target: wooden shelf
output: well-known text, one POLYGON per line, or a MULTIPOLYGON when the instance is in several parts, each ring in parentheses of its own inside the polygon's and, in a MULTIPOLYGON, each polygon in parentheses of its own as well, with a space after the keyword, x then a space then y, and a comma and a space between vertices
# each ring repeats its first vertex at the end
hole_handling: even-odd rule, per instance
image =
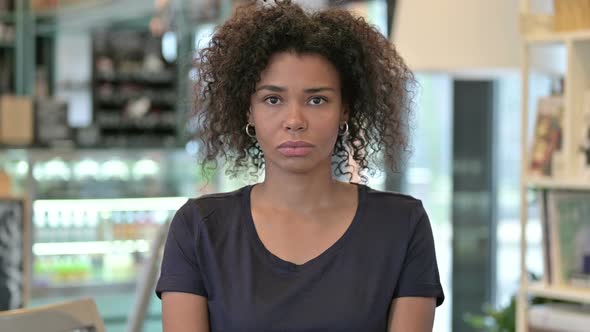
POLYGON ((530 45, 537 44, 546 44, 565 43, 567 39, 567 35, 560 33, 544 33, 542 34, 533 34, 525 36, 525 42, 530 45))
POLYGON ((528 177, 525 182, 528 188, 535 189, 551 189, 574 190, 586 190, 590 191, 590 181, 576 181, 569 179, 565 180, 561 179, 544 178, 528 177))
POLYGON ((569 301, 584 303, 590 304, 590 289, 583 288, 579 288, 564 286, 550 286, 544 283, 539 282, 537 283, 529 284, 527 288, 527 292, 529 295, 533 295, 550 299, 569 301))
POLYGON ((564 44, 569 41, 586 41, 590 42, 590 29, 588 30, 584 30, 567 32, 542 33, 527 35, 525 38, 525 42, 530 45, 535 44, 564 44))

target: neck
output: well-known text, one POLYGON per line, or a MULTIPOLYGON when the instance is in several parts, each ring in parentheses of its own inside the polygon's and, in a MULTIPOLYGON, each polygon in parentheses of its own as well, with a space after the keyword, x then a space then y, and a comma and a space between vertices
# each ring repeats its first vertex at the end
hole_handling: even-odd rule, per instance
POLYGON ((329 165, 316 171, 303 174, 290 173, 275 171, 272 167, 268 167, 265 171, 265 180, 258 186, 259 196, 264 205, 271 205, 276 208, 283 209, 296 209, 301 212, 310 212, 318 208, 330 206, 335 198, 340 185, 337 181, 332 178, 331 168, 329 165))

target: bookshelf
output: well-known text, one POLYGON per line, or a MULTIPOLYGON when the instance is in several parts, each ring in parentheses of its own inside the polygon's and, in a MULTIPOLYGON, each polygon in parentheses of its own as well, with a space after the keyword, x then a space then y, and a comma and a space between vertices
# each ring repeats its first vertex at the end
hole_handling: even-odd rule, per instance
MULTIPOLYGON (((526 24, 521 25, 521 53, 522 101, 521 122, 522 126, 521 149, 521 186, 520 191, 521 213, 520 217, 521 227, 520 287, 517 299, 517 311, 516 332, 528 332, 528 313, 530 296, 574 302, 582 304, 590 304, 590 288, 572 287, 563 282, 549 281, 544 277, 543 281, 535 282, 528 280, 527 265, 527 232, 529 197, 530 192, 555 191, 590 192, 590 177, 579 150, 582 134, 585 130, 584 112, 590 105, 585 99, 590 93, 590 28, 560 32, 554 32, 549 29, 527 29, 526 24), (563 81, 561 121, 560 153, 559 172, 554 166, 550 175, 535 174, 530 170, 533 142, 536 128, 531 122, 537 115, 539 95, 535 95, 532 79, 533 75, 545 75, 553 79, 561 77, 563 81), (555 66, 546 66, 553 62, 562 62, 555 66), (545 61, 538 61, 541 56, 545 61), (564 57, 555 56, 560 54, 564 57)), ((532 15, 549 15, 535 10, 539 1, 520 0, 521 20, 532 15)), ((545 4, 551 6, 553 2, 546 0, 545 4)), ((559 264, 551 256, 552 264, 559 264)), ((547 274, 548 267, 544 266, 547 274)), ((557 244, 553 242, 549 246, 557 244)))

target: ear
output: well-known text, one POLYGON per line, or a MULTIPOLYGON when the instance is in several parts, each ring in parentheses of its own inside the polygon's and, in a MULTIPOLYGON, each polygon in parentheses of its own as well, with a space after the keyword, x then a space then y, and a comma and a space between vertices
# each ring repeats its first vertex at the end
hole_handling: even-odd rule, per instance
POLYGON ((252 112, 252 108, 251 106, 248 110, 247 115, 247 119, 248 123, 253 124, 254 124, 254 120, 252 112))
POLYGON ((346 107, 344 107, 341 112, 340 119, 340 123, 347 122, 349 119, 349 115, 348 108, 346 107))

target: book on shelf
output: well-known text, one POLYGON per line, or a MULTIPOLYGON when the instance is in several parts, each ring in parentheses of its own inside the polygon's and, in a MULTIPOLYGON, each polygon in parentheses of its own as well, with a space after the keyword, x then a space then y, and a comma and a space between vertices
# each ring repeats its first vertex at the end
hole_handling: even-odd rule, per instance
POLYGON ((558 176, 563 169, 561 157, 563 129, 563 121, 564 99, 562 95, 554 95, 540 98, 538 102, 536 119, 533 136, 532 148, 530 156, 529 171, 531 176, 536 177, 558 176))
POLYGON ((529 328, 529 332, 583 332, 588 331, 588 326, 590 326, 590 308, 577 304, 555 303, 544 304, 534 305, 528 310, 529 328))
POLYGON ((546 279, 555 285, 562 285, 574 287, 590 287, 590 191, 579 191, 549 190, 546 194, 546 199, 542 200, 542 206, 546 220, 545 224, 548 236, 544 243, 545 261, 549 270, 546 279))

